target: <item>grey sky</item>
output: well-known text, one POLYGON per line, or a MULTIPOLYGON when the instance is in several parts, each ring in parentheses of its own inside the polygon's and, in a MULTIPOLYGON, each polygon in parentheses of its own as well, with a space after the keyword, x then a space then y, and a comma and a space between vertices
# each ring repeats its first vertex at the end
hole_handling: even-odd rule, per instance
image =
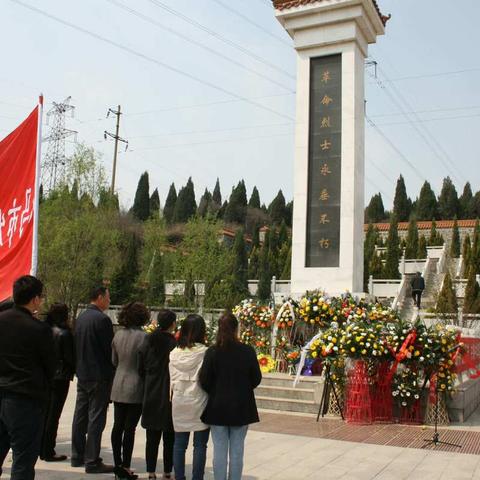
MULTIPOLYGON (((66 124, 80 133, 78 138, 102 152, 105 165, 110 173, 113 143, 103 140, 103 130, 114 130, 114 119, 104 119, 108 108, 121 104, 123 112, 121 135, 130 141, 130 149, 119 157, 117 182, 122 204, 130 206, 140 173, 149 170, 152 190, 158 186, 162 203, 172 180, 179 187, 192 175, 198 199, 206 186, 212 189, 218 175, 225 196, 239 179, 244 178, 250 191, 255 184, 267 204, 281 187, 288 199, 292 197, 295 99, 295 56, 291 41, 278 23, 268 0, 81 0, 20 0, 126 48, 130 52, 35 13, 11 0, 1 0, 0 39, 3 67, 0 71, 0 138, 15 126, 35 104, 38 92, 43 91, 47 104, 72 95, 77 117, 66 124), (221 3, 238 11, 260 27, 255 26, 223 7, 221 3), (243 52, 231 46, 231 41, 243 48, 243 52), (171 8, 183 16, 173 15, 171 8)), ((367 115, 383 134, 369 124, 366 129, 367 198, 381 188, 387 205, 391 203, 395 180, 401 172, 405 176, 409 194, 416 195, 424 179, 428 179, 438 192, 443 177, 452 173, 459 192, 468 178, 475 190, 480 188, 478 133, 480 125, 480 65, 477 48, 480 43, 480 32, 476 26, 480 13, 479 0, 455 2, 432 0, 379 0, 382 11, 393 14, 386 33, 369 51, 379 66, 378 80, 373 79, 374 68, 367 68, 367 115), (403 116, 402 110, 420 112, 403 116)))

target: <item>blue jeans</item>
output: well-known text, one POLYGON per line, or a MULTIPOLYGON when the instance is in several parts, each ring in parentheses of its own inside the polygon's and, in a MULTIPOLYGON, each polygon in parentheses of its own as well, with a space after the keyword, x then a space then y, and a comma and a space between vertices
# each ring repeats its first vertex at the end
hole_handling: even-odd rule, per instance
MULTIPOLYGON (((0 394, 0 461, 2 464, 10 446, 13 454, 13 464, 11 470, 11 480, 32 480, 35 476, 34 468, 40 451, 44 420, 44 411, 42 403, 24 396, 11 393, 0 394)), ((0 473, 2 466, 0 463, 0 473)))
POLYGON ((230 426, 211 426, 212 438, 214 446, 213 463, 214 476, 215 480, 241 480, 243 467, 244 445, 245 439, 248 429, 248 425, 236 427, 230 426), (229 459, 228 477, 227 474, 227 463, 229 459))
MULTIPOLYGON (((207 446, 210 430, 206 430, 194 432, 193 441, 193 445, 194 449, 193 453, 192 476, 192 480, 203 480, 205 468, 207 446)), ((176 480, 185 480, 185 453, 188 446, 190 436, 190 432, 175 432, 175 438, 173 455, 174 471, 176 480)))

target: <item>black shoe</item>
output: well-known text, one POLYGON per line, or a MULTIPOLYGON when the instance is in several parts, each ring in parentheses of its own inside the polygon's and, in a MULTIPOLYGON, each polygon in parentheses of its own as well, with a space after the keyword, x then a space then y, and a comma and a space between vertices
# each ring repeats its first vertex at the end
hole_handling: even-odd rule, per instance
POLYGON ((110 473, 114 473, 115 469, 116 468, 112 465, 108 465, 103 463, 103 462, 96 463, 98 464, 87 466, 85 468, 85 473, 90 474, 99 474, 110 473))
POLYGON ((114 473, 115 475, 115 479, 118 480, 136 480, 138 479, 138 475, 131 473, 126 469, 123 467, 115 467, 114 473))
POLYGON ((55 454, 53 455, 48 457, 44 457, 43 460, 43 461, 48 462, 59 462, 64 461, 68 458, 67 457, 66 455, 59 455, 55 454))
POLYGON ((73 459, 72 457, 71 462, 71 466, 74 468, 84 467, 85 465, 84 460, 78 459, 73 459))

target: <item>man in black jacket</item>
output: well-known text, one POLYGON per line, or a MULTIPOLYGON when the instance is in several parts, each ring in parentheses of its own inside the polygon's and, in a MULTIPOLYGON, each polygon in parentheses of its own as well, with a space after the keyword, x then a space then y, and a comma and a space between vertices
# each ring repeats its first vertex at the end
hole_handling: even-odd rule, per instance
POLYGON ((114 372, 111 345, 113 337, 113 327, 110 318, 102 312, 110 306, 110 296, 107 288, 102 286, 93 289, 90 296, 90 303, 84 312, 80 314, 75 324, 76 373, 78 378, 76 404, 72 428, 72 454, 71 463, 73 467, 85 466, 86 473, 110 473, 114 471, 113 466, 104 464, 100 457, 101 439, 106 423, 106 418, 114 372))
POLYGON ((14 307, 0 313, 0 467, 10 447, 13 452, 13 463, 11 471, 11 480, 29 480, 34 478, 35 474, 34 468, 39 454, 43 428, 44 412, 51 382, 55 371, 55 362, 53 341, 50 327, 33 316, 38 312, 43 300, 43 283, 33 276, 23 276, 16 280, 13 286, 14 307))
POLYGON ((421 307, 421 299, 423 292, 425 289, 425 282, 420 272, 417 272, 416 275, 411 282, 412 296, 414 303, 419 310, 421 307))

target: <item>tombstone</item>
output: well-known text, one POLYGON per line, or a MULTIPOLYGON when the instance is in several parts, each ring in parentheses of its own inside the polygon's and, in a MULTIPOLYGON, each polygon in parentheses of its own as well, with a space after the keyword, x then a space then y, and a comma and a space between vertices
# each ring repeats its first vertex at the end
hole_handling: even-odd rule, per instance
POLYGON ((364 163, 365 107, 364 92, 365 62, 369 44, 375 43, 378 35, 383 35, 388 18, 382 15, 375 0, 273 0, 275 15, 292 38, 297 55, 296 119, 291 291, 294 297, 313 289, 321 288, 334 295, 349 291, 357 294, 363 291, 364 163))

